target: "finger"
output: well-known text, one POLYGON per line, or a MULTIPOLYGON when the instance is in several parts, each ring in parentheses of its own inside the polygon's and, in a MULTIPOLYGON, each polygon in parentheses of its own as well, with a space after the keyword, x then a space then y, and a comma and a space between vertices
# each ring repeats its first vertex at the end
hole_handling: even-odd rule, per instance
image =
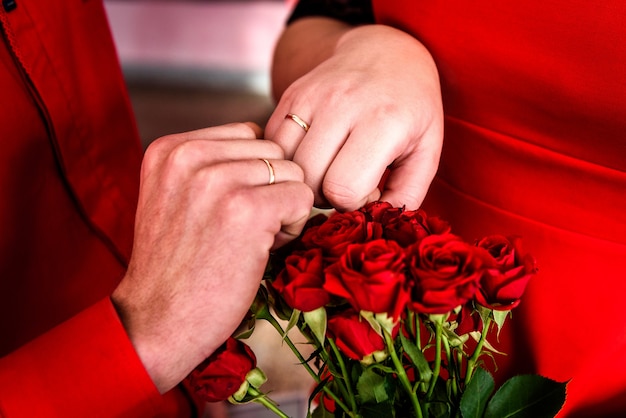
POLYGON ((276 127, 271 136, 266 137, 281 146, 285 153, 285 158, 292 159, 294 154, 306 135, 310 128, 311 117, 307 115, 307 119, 304 119, 304 113, 300 112, 301 113, 286 113, 279 122, 276 122, 276 127))
POLYGON ((237 211, 242 212, 236 223, 229 226, 229 230, 238 237, 246 236, 258 245, 254 246, 257 252, 249 254, 249 257, 261 259, 268 257, 268 252, 281 246, 292 240, 300 234, 311 212, 313 201, 313 195, 311 190, 306 184, 296 181, 289 181, 257 187, 233 189, 228 199, 223 202, 227 212, 237 211), (254 226, 251 230, 250 228, 251 221, 254 226))
POLYGON ((179 182, 182 176, 187 176, 204 167, 221 162, 263 158, 275 160, 279 160, 283 158, 282 148, 276 144, 270 141, 251 139, 211 140, 200 139, 191 139, 184 141, 179 141, 177 145, 173 147, 168 146, 169 152, 164 154, 162 149, 156 149, 152 152, 146 152, 142 167, 142 178, 144 182, 155 181, 162 181, 162 176, 166 176, 173 182, 179 182))
MULTIPOLYGON (((170 157, 174 149, 189 142, 196 141, 217 141, 240 140, 252 140, 258 138, 262 133, 262 129, 257 125, 251 122, 244 123, 235 123, 211 127, 192 131, 169 135, 157 139, 150 144, 146 150, 142 163, 141 175, 143 180, 147 174, 160 171, 165 160, 170 157)), ((180 156, 187 158, 190 154, 185 152, 178 152, 175 160, 180 156)), ((206 152, 205 155, 212 155, 212 152, 206 152)), ((193 149, 193 145, 186 149, 193 149)), ((201 153, 202 149, 197 152, 201 153)))
POLYGON ((398 159, 393 165, 386 180, 382 194, 381 199, 389 202, 395 206, 404 206, 408 209, 416 209, 420 207, 424 199, 437 170, 441 152, 443 131, 441 127, 435 126, 426 132, 422 138, 419 148, 404 158, 398 159))
POLYGON ((265 127, 265 138, 273 140, 279 127, 283 122, 286 114, 292 111, 300 111, 302 116, 310 116, 310 109, 308 105, 302 103, 298 104, 294 103, 298 96, 296 96, 290 92, 294 90, 293 84, 285 93, 277 104, 274 110, 270 116, 265 127), (304 113, 305 109, 307 113, 304 113))
MULTIPOLYGON (((363 122, 356 125, 342 144, 336 144, 336 155, 329 166, 323 179, 322 186, 322 194, 331 206, 341 211, 358 209, 367 203, 380 198, 380 193, 378 186, 387 168, 403 151, 407 144, 406 131, 380 121, 372 120, 367 123, 363 122)), ((309 167, 303 165, 306 182, 309 167)))
POLYGON ((293 162, 288 160, 252 159, 220 163, 209 168, 213 170, 220 170, 216 177, 218 177, 222 183, 237 186, 258 186, 273 185, 292 181, 299 182, 303 182, 304 178, 304 174, 301 168, 293 162))
MULTIPOLYGON (((343 118, 337 118, 330 115, 321 115, 311 127, 307 134, 306 138, 300 143, 293 157, 293 161, 302 167, 305 174, 305 182, 313 189, 315 197, 315 205, 318 207, 328 207, 329 204, 323 191, 322 187, 327 171, 342 148, 349 133, 350 128, 349 121, 343 118)), ((355 174, 351 172, 352 177, 355 174)))
POLYGON ((234 123, 204 128, 196 130, 168 135, 159 138, 153 141, 148 148, 148 150, 156 151, 160 154, 167 154, 175 147, 185 142, 197 140, 212 141, 247 140, 259 139, 263 137, 263 130, 256 124, 252 122, 246 122, 242 123, 234 123))
POLYGON ((274 185, 256 188, 255 191, 263 196, 263 200, 272 202, 271 210, 274 214, 278 214, 280 221, 281 227, 275 234, 274 243, 271 250, 281 247, 298 236, 301 232, 309 217, 313 204, 313 195, 312 191, 308 186, 301 182, 284 182, 274 185))

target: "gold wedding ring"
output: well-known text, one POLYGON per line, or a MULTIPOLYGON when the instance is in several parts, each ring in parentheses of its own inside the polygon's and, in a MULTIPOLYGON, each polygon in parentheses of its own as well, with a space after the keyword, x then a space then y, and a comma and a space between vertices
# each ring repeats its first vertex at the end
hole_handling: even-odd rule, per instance
POLYGON ((271 185, 275 183, 275 174, 274 169, 271 163, 266 159, 261 159, 266 165, 268 169, 269 173, 269 180, 268 185, 271 185))
POLYGON ((288 113, 285 117, 285 119, 291 119, 301 127, 303 128, 305 132, 309 132, 308 131, 310 127, 309 124, 305 122, 305 121, 295 114, 292 113, 288 113))

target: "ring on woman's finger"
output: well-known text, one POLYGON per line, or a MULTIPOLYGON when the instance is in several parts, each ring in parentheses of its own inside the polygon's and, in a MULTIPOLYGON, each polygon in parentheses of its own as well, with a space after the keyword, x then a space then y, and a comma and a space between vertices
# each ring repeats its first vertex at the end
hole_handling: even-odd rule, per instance
POLYGON ((270 162, 266 159, 259 159, 265 163, 268 169, 269 173, 269 178, 268 185, 271 185, 275 183, 275 175, 274 168, 270 162))
POLYGON ((288 113, 285 117, 285 119, 291 119, 301 127, 303 128, 305 132, 308 132, 310 125, 301 118, 295 114, 291 113, 288 113))

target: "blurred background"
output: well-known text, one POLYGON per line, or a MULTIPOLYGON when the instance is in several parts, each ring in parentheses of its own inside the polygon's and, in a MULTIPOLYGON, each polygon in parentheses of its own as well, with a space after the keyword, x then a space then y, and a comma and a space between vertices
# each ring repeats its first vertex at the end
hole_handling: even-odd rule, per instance
POLYGON ((269 73, 273 48, 290 11, 290 2, 285 0, 104 0, 138 121, 144 144, 161 135, 235 121, 253 121, 263 125, 274 107, 269 92, 269 73))
MULTIPOLYGON (((237 121, 254 121, 263 127, 274 106, 270 93, 269 73, 273 49, 291 9, 292 1, 280 0, 104 0, 144 146, 163 135, 237 121)), ((248 342, 256 354, 259 367, 270 377, 263 389, 279 402, 282 409, 294 418, 304 417, 312 382, 278 334, 263 321, 248 342)), ((255 404, 213 410, 206 417, 261 418, 276 416, 255 404)))

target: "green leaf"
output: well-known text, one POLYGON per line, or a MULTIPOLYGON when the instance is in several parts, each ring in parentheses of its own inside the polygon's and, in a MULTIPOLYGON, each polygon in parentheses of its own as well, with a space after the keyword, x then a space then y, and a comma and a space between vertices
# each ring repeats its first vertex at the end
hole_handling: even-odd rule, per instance
POLYGON ((246 376, 246 380, 249 384, 255 388, 259 389, 267 380, 265 373, 261 369, 257 367, 248 372, 246 376))
POLYGON ((381 325, 376 319, 373 313, 372 312, 364 311, 360 311, 360 316, 366 320, 370 325, 375 332, 382 337, 383 337, 382 329, 383 329, 381 325))
POLYGON ((486 307, 484 307, 480 305, 475 305, 475 309, 479 314, 482 320, 483 324, 486 324, 491 316, 492 316, 492 310, 486 307))
POLYGON ((427 382, 431 380, 433 372, 431 368, 422 351, 410 340, 400 333, 400 335, 402 346, 405 352, 409 357, 417 369, 420 377, 420 381, 427 382))
POLYGON ((316 338, 320 345, 324 345, 327 325, 327 317, 325 307, 321 307, 312 311, 303 313, 304 320, 311 330, 316 338))
POLYGON ((392 418, 396 417, 396 413, 395 406, 391 401, 387 401, 383 403, 373 404, 368 404, 362 405, 359 411, 360 416, 364 418, 392 418))
MULTIPOLYGON (((494 353, 502 355, 506 355, 506 353, 497 350, 490 342, 485 339, 483 343, 483 352, 485 349, 487 350, 494 353)), ((477 342, 479 342, 481 338, 481 333, 477 331, 473 331, 468 334, 477 342)))
POLYGON ((504 383, 489 402, 485 414, 485 418, 502 418, 506 417, 525 418, 553 418, 565 402, 566 390, 566 383, 562 383, 537 375, 522 375, 513 377, 504 383))
POLYGON ((505 322, 505 321, 510 314, 512 312, 508 311, 502 311, 494 310, 493 313, 494 322, 497 324, 498 330, 497 335, 499 335, 502 328, 505 322))
POLYGON ((246 396, 248 392, 248 389, 250 385, 245 379, 244 381, 239 388, 229 399, 232 398, 231 402, 233 403, 242 402, 246 396))
MULTIPOLYGON (((443 332, 443 336, 447 339, 450 346, 455 347, 462 347, 470 337, 466 334, 460 336, 456 334, 454 329, 450 326, 446 326, 444 323, 443 332)), ((454 324, 454 328, 456 328, 456 324, 454 324)))
POLYGON ((357 384, 357 390, 362 403, 381 403, 387 401, 390 397, 389 389, 387 379, 374 371, 375 370, 369 368, 364 370, 364 371, 359 378, 357 384))
POLYGON ((293 309, 292 313, 285 330, 283 335, 283 339, 286 338, 290 330, 296 326, 300 317, 301 311, 297 310, 298 309, 293 309))
POLYGON ((463 418, 479 418, 483 417, 486 405, 493 392, 495 385, 494 380, 490 373, 478 366, 474 371, 470 382, 461 398, 460 404, 460 408, 463 418))
POLYGON ((447 418, 451 417, 451 409, 452 403, 449 396, 450 394, 448 387, 449 380, 444 379, 440 376, 437 380, 434 390, 430 398, 423 402, 424 417, 433 418, 447 418))

